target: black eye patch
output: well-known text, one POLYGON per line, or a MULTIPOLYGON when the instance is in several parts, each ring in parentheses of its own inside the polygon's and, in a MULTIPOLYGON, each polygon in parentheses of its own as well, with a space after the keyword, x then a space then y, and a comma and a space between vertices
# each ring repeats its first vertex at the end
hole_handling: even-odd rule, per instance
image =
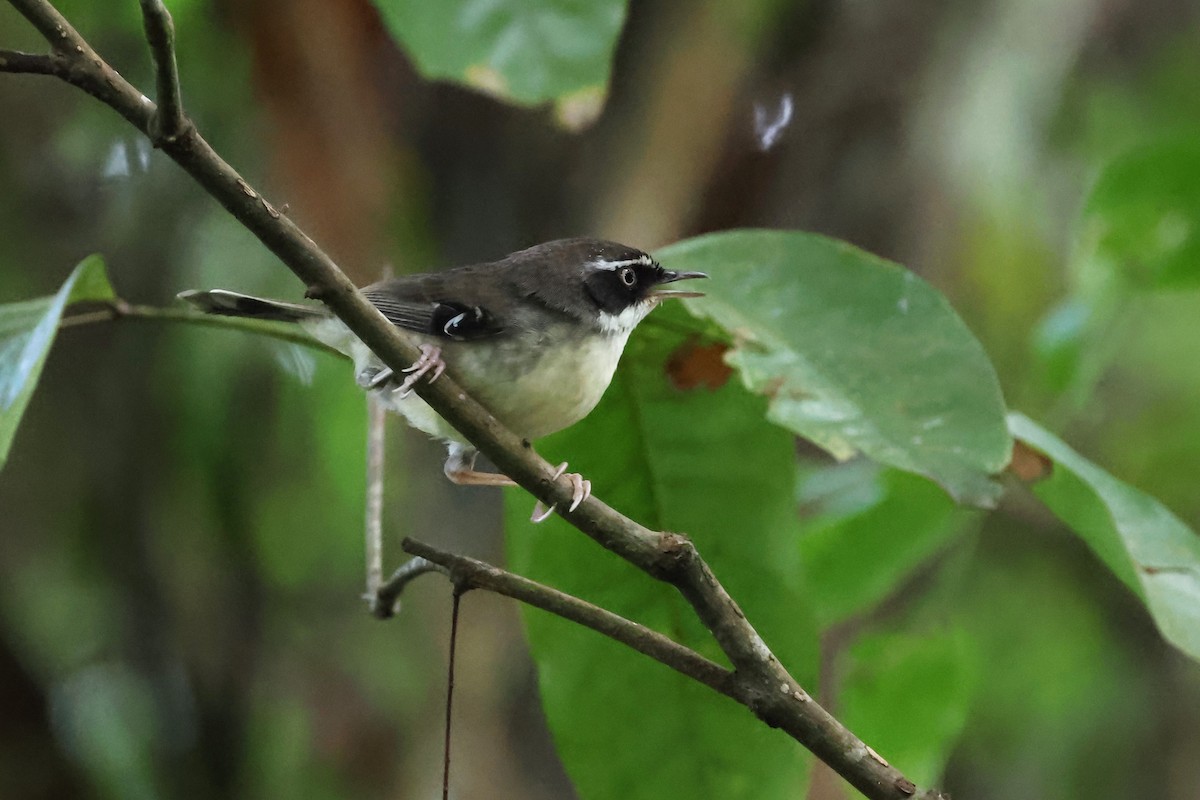
POLYGON ((653 286, 659 282, 660 268, 638 264, 611 270, 595 270, 586 276, 584 284, 587 293, 600 309, 606 312, 616 314, 643 300, 653 286))

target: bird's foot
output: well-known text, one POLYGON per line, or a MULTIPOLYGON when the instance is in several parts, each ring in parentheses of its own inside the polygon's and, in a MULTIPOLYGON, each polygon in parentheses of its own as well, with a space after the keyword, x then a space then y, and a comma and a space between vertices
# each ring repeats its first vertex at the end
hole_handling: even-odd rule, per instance
MULTIPOLYGON (((406 375, 393 390, 400 393, 400 399, 407 397, 420 379, 430 373, 429 382, 433 383, 446 370, 446 365, 441 356, 440 348, 427 344, 420 345, 421 355, 416 362, 402 371, 406 375)), ((362 370, 356 377, 356 383, 365 390, 373 390, 397 380, 395 373, 390 367, 377 368, 369 367, 362 370)))
MULTIPOLYGON (((581 503, 591 495, 591 481, 584 479, 580 473, 565 473, 567 462, 563 462, 557 468, 553 477, 554 481, 565 475, 572 484, 573 490, 571 503, 568 509, 569 513, 575 511, 581 503)), ((546 509, 539 500, 535 505, 530 521, 536 524, 545 521, 554 511, 556 506, 552 505, 546 509)))
POLYGON ((515 482, 503 474, 476 471, 474 467, 478 452, 471 447, 452 441, 449 445, 449 454, 444 466, 444 473, 449 480, 458 485, 487 486, 517 486, 515 482))
POLYGON ((441 357, 441 349, 435 345, 424 344, 420 346, 421 357, 409 367, 403 370, 406 376, 403 382, 395 389, 401 400, 411 394, 413 388, 421 378, 432 372, 432 374, 428 379, 429 383, 433 383, 442 375, 446 368, 446 364, 441 357))
POLYGON ((394 372, 391 368, 387 367, 380 368, 372 367, 366 367, 356 375, 356 382, 363 390, 373 390, 384 384, 393 378, 394 372))

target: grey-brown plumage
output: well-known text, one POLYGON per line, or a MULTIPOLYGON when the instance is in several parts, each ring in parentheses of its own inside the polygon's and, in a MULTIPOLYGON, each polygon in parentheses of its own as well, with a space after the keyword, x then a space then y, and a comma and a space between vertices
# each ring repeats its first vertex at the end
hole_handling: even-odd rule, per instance
POLYGON ((679 274, 665 271, 644 252, 612 242, 581 238, 549 242, 514 253, 499 261, 460 267, 440 272, 392 278, 366 287, 362 292, 395 324, 415 332, 465 341, 503 334, 513 335, 523 329, 540 326, 548 319, 572 320, 590 328, 599 325, 599 312, 618 313, 642 300, 659 284, 679 279, 679 274), (585 269, 585 265, 624 264, 638 277, 632 286, 625 286, 614 269, 585 269))
MULTIPOLYGON (((705 275, 668 271, 640 250, 609 241, 579 238, 548 242, 512 254, 500 260, 431 273, 392 278, 366 287, 362 293, 394 324, 411 332, 427 353, 502 422, 520 436, 532 440, 567 427, 591 411, 609 383, 630 332, 663 298, 698 294, 661 290, 663 284, 705 275)), ((405 416, 414 427, 447 440, 451 448, 446 473, 455 481, 497 483, 501 481, 461 479, 473 475, 474 449, 418 397, 377 380, 375 376, 392 374, 326 309, 256 298, 222 290, 183 292, 180 296, 208 313, 298 322, 317 338, 352 357, 360 383, 374 390, 387 407, 405 416)))

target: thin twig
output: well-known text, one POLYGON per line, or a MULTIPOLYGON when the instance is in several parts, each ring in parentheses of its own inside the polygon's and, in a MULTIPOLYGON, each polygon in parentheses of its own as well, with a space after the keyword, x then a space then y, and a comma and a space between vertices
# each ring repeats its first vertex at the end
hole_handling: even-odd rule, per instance
POLYGON ((420 576, 432 572, 440 572, 449 575, 447 568, 421 557, 414 557, 402 565, 366 599, 370 601, 372 613, 382 619, 390 618, 398 612, 399 597, 408 583, 420 576))
MULTIPOLYGON (((134 305, 118 299, 101 303, 97 310, 80 312, 64 316, 59 323, 60 329, 91 324, 124 320, 156 321, 177 323, 222 329, 230 329, 267 337, 321 351, 345 359, 345 354, 309 336, 294 324, 238 317, 208 315, 185 309, 167 308, 142 305, 134 305)), ((97 307, 97 302, 89 301, 80 305, 87 308, 97 307)))
POLYGON ((407 538, 401 543, 404 551, 444 568, 458 585, 482 589, 513 598, 601 633, 727 696, 731 696, 731 672, 688 648, 655 631, 581 599, 478 560, 444 551, 422 542, 407 538))
POLYGON ((464 592, 463 588, 456 585, 453 593, 449 651, 447 671, 447 688, 445 706, 444 753, 443 771, 442 800, 449 800, 449 786, 451 759, 451 729, 456 657, 456 652, 461 599, 464 592))
POLYGON ((178 71, 175 54, 175 34, 173 20, 161 0, 140 0, 146 37, 151 53, 155 72, 157 109, 152 124, 155 135, 153 139, 156 144, 162 141, 172 141, 182 134, 190 124, 184 114, 178 71))
MULTIPOLYGON (((417 384, 416 393, 507 475, 594 540, 654 577, 671 583, 686 598, 736 669, 731 694, 769 725, 785 730, 870 798, 882 800, 933 799, 942 795, 932 790, 922 792, 810 699, 780 664, 686 537, 653 532, 620 514, 593 496, 568 513, 573 486, 446 375, 437 382, 417 384)), ((153 140, 306 284, 308 296, 322 300, 386 366, 400 372, 420 357, 419 349, 368 302, 330 258, 290 220, 258 193, 190 126, 170 140, 156 138, 153 123, 156 106, 101 59, 47 0, 9 0, 43 35, 67 62, 56 75, 106 104, 153 140)))
POLYGON ((59 75, 61 70, 61 62, 53 56, 45 54, 34 54, 4 49, 0 49, 0 72, 54 75, 59 75))
POLYGON ((366 596, 374 606, 383 579, 382 552, 382 524, 385 448, 385 409, 374 392, 367 392, 366 396, 367 404, 367 463, 365 517, 365 531, 366 596))
MULTIPOLYGON (((383 579, 383 558, 382 529, 384 469, 385 456, 386 410, 375 392, 367 392, 367 478, 365 512, 365 562, 367 587, 366 594, 372 612, 381 618, 387 618, 399 612, 399 596, 402 583, 390 597, 381 597, 380 592, 383 579)), ((390 264, 385 264, 380 279, 391 278, 393 271, 390 264)))

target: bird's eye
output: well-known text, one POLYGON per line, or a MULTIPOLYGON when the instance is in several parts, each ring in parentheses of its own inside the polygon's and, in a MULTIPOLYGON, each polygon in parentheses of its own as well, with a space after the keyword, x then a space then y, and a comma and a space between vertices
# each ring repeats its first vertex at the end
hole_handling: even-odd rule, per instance
POLYGON ((637 280, 636 274, 634 270, 630 268, 623 268, 618 272, 618 276, 621 281, 626 287, 630 287, 634 286, 637 280))

